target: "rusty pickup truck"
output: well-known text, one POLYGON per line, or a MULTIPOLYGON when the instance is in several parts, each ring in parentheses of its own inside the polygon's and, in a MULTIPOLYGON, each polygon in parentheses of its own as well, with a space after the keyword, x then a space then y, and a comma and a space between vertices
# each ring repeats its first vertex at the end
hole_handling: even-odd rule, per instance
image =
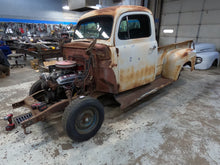
POLYGON ((70 138, 76 141, 84 141, 94 136, 100 128, 104 119, 104 109, 100 98, 106 95, 111 96, 120 104, 120 108, 124 109, 134 103, 164 87, 178 79, 181 69, 186 64, 191 66, 192 71, 194 68, 196 56, 191 47, 192 41, 188 41, 172 44, 167 46, 159 47, 155 38, 154 21, 151 11, 144 7, 138 6, 116 6, 92 11, 82 16, 78 22, 75 30, 73 42, 65 44, 62 48, 64 61, 59 61, 54 65, 49 67, 49 73, 42 73, 39 80, 32 85, 28 96, 23 100, 12 105, 15 108, 25 106, 29 109, 28 113, 13 117, 10 115, 5 118, 11 122, 7 127, 9 131, 15 125, 20 125, 26 131, 26 127, 43 120, 47 118, 50 114, 58 111, 63 112, 62 123, 64 130, 70 138))

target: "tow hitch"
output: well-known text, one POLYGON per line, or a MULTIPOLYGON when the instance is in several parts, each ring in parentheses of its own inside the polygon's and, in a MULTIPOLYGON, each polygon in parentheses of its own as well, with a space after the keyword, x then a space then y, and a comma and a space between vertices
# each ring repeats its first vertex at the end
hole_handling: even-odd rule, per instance
MULTIPOLYGON (((28 113, 22 114, 18 116, 13 117, 13 114, 10 114, 5 117, 4 120, 7 120, 9 123, 6 128, 6 131, 10 131, 14 129, 16 127, 20 125, 24 130, 24 133, 27 134, 31 133, 31 131, 29 132, 26 131, 26 128, 33 124, 38 122, 40 121, 44 121, 49 114, 52 113, 56 112, 63 111, 65 107, 69 104, 69 99, 64 99, 58 102, 51 105, 48 105, 35 99, 34 96, 38 95, 43 94, 44 91, 42 90, 32 95, 27 97, 19 102, 12 104, 13 109, 21 107, 25 107, 30 110, 29 111, 28 113)), ((77 97, 73 97, 72 99, 76 98, 77 97)))

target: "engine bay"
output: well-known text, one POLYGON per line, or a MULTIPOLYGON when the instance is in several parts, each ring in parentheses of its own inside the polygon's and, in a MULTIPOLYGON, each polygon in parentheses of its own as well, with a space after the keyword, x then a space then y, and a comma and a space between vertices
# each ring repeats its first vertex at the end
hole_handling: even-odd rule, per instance
POLYGON ((40 100, 43 101, 48 104, 56 102, 62 99, 66 99, 68 98, 67 93, 72 96, 69 97, 71 97, 75 95, 73 94, 77 94, 81 91, 81 87, 76 85, 77 80, 78 81, 82 82, 83 79, 84 81, 85 75, 83 66, 79 65, 74 61, 61 61, 59 62, 58 62, 54 65, 49 66, 49 73, 42 73, 40 77, 41 85, 41 89, 44 90, 44 96, 42 100, 42 96, 40 100))

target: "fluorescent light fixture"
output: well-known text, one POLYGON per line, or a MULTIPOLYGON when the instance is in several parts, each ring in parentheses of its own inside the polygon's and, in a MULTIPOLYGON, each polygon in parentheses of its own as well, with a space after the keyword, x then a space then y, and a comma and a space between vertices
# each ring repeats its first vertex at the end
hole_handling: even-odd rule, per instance
POLYGON ((101 35, 105 38, 109 38, 109 36, 103 31, 101 35))
POLYGON ((66 5, 61 8, 65 10, 70 10, 69 6, 66 5))
POLYGON ((174 29, 165 29, 164 28, 163 33, 172 34, 174 31, 174 29))
POLYGON ((90 8, 97 10, 101 8, 101 5, 96 4, 98 5, 94 6, 87 6, 90 8))
POLYGON ((100 26, 97 30, 100 32, 102 29, 100 26))
POLYGON ((76 34, 79 38, 83 38, 83 37, 82 33, 77 30, 76 30, 75 34, 76 32, 76 34))

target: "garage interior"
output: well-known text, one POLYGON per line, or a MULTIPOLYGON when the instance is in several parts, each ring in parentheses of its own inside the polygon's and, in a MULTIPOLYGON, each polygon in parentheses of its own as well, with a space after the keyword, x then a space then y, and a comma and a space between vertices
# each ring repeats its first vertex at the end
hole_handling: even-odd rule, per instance
POLYGON ((220 164, 220 74, 219 61, 220 41, 220 0, 214 0, 86 0, 81 1, 71 0, 44 0, 32 1, 18 0, 14 1, 2 0, 0 7, 0 37, 3 56, 6 51, 10 51, 7 55, 7 60, 10 64, 10 74, 0 70, 0 108, 1 116, 0 124, 1 128, 0 139, 0 164, 68 164, 85 165, 89 164, 100 165, 120 165, 176 164, 209 165, 220 164), (154 18, 156 39, 159 47, 172 44, 191 40, 195 43, 211 43, 211 51, 218 55, 207 69, 196 69, 191 72, 188 65, 184 67, 178 80, 141 100, 123 111, 118 104, 112 103, 112 99, 106 100, 108 104, 104 106, 104 122, 95 136, 86 141, 78 142, 71 140, 62 128, 62 113, 55 113, 48 115, 46 120, 34 124, 26 129, 32 133, 26 135, 20 125, 10 131, 5 130, 8 122, 2 119, 9 114, 18 115, 27 112, 25 107, 13 109, 12 104, 20 101, 29 95, 29 91, 33 84, 38 80, 41 73, 46 71, 48 66, 58 60, 63 61, 62 46, 69 42, 74 42, 73 33, 81 16, 89 12, 108 7, 123 5, 131 5, 144 6, 151 10, 154 18), (35 44, 37 39, 41 44, 35 44))

